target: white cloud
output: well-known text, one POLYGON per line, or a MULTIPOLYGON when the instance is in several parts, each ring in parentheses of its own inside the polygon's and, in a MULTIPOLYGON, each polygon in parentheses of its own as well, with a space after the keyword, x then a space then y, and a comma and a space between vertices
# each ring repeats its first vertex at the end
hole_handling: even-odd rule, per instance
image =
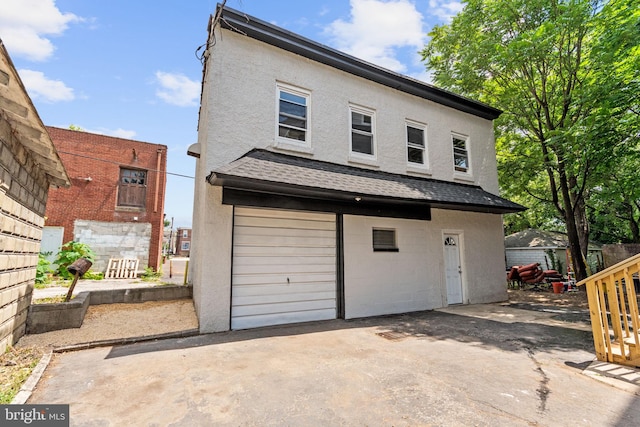
POLYGON ((32 99, 37 99, 51 103, 63 101, 72 101, 75 97, 73 89, 66 86, 64 82, 57 80, 48 79, 42 72, 25 69, 19 69, 18 73, 32 99))
POLYGON ((184 107, 189 106, 197 106, 199 99, 201 86, 200 82, 191 80, 187 77, 181 74, 169 73, 158 71, 155 75, 160 88, 156 90, 156 95, 168 104, 184 107))
POLYGON ((55 4, 54 0, 1 0, 0 5, 0 32, 9 52, 12 56, 19 56, 34 61, 43 61, 49 59, 53 53, 55 48, 47 36, 59 36, 67 29, 69 23, 79 22, 83 19, 71 13, 62 13, 55 4))
MULTIPOLYGON (((120 128, 114 129, 110 129, 102 127, 95 129, 90 129, 78 124, 73 124, 73 126, 77 126, 81 131, 91 133, 102 135, 117 137, 125 139, 132 139, 137 135, 136 131, 131 130, 127 130, 120 128)), ((66 125, 60 125, 56 126, 63 129, 67 129, 70 127, 66 125)))
POLYGON ((430 0, 429 3, 430 9, 430 13, 439 18, 445 22, 450 22, 453 16, 461 12, 464 7, 462 3, 458 1, 454 1, 430 0))
POLYGON ((132 139, 137 135, 136 131, 130 130, 126 130, 121 128, 113 129, 100 128, 95 131, 88 131, 100 134, 117 137, 125 139, 132 139))
POLYGON ((389 1, 375 0, 351 0, 351 21, 337 20, 330 24, 326 31, 332 36, 334 44, 338 49, 357 57, 397 72, 405 72, 408 68, 396 58, 396 48, 411 47, 416 51, 424 47, 425 35, 423 28, 423 15, 416 10, 415 5, 408 0, 393 0, 389 1))

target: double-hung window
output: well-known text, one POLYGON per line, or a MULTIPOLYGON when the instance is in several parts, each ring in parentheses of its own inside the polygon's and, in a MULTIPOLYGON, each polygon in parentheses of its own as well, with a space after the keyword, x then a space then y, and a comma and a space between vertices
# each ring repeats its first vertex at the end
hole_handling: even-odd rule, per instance
POLYGON ((279 83, 277 86, 277 120, 278 124, 277 129, 277 139, 286 142, 305 145, 310 145, 309 124, 309 114, 310 94, 308 91, 279 83))
POLYGON ((458 173, 469 174, 470 172, 469 156, 468 137, 458 134, 452 134, 453 155, 454 163, 454 171, 458 173))
POLYGON ((407 160, 409 165, 421 167, 427 167, 427 159, 425 131, 426 127, 423 125, 413 122, 407 122, 406 127, 407 149, 407 160))
POLYGON ((354 106, 350 106, 350 124, 351 128, 350 137, 350 152, 357 156, 362 156, 375 159, 376 155, 375 138, 375 116, 373 111, 354 106))

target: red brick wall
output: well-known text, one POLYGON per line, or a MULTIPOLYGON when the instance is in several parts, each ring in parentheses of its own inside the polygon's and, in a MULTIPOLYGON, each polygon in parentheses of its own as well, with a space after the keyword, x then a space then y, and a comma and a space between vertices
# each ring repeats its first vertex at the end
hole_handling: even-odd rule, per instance
POLYGON ((176 246, 175 251, 178 256, 184 256, 188 257, 190 254, 190 246, 188 250, 182 250, 182 242, 191 242, 191 238, 192 230, 189 228, 178 228, 176 233, 176 246), (184 231, 188 232, 185 238, 184 236, 184 231))
POLYGON ((148 265, 157 270, 161 264, 161 255, 164 205, 166 186, 166 169, 167 147, 162 145, 52 127, 46 127, 71 180, 71 188, 51 188, 46 208, 46 226, 64 226, 63 242, 73 240, 74 219, 115 222, 147 222, 152 224, 151 246, 148 265), (117 206, 117 195, 120 167, 147 170, 146 208, 125 208, 117 206))

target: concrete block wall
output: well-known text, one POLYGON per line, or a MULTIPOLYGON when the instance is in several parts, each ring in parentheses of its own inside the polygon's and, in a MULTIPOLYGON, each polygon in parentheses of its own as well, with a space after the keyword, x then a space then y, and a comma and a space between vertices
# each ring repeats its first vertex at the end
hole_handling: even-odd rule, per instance
POLYGON ((95 253, 96 257, 91 270, 98 272, 105 272, 110 258, 130 258, 139 260, 139 267, 141 271, 149 264, 149 257, 152 235, 152 227, 151 223, 106 222, 83 220, 75 220, 73 240, 88 244, 95 253))
POLYGON ((25 333, 27 316, 34 285, 44 221, 44 216, 49 184, 46 176, 15 137, 11 131, 6 121, 0 119, 0 353, 13 344, 25 333))
POLYGON ((140 223, 151 224, 150 243, 143 268, 148 265, 157 270, 161 265, 162 236, 164 225, 164 205, 166 186, 166 170, 167 146, 144 142, 52 127, 46 127, 67 171, 72 183, 70 188, 51 189, 46 209, 47 226, 59 226, 64 227, 63 243, 73 240, 76 234, 74 222, 80 220, 115 223, 116 228, 120 223, 136 224, 140 223), (147 171, 147 186, 145 208, 118 206, 118 185, 121 167, 147 171))

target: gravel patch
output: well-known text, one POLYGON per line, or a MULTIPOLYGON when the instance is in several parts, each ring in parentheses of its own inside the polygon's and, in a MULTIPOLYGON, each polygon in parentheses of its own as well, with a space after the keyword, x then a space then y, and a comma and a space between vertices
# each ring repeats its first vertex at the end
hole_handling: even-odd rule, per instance
POLYGON ((15 347, 36 347, 48 350, 58 347, 104 340, 149 336, 198 328, 198 323, 192 299, 182 299, 169 301, 152 301, 141 303, 121 303, 90 306, 85 316, 82 326, 78 328, 53 331, 40 334, 31 334, 23 336, 15 347))

